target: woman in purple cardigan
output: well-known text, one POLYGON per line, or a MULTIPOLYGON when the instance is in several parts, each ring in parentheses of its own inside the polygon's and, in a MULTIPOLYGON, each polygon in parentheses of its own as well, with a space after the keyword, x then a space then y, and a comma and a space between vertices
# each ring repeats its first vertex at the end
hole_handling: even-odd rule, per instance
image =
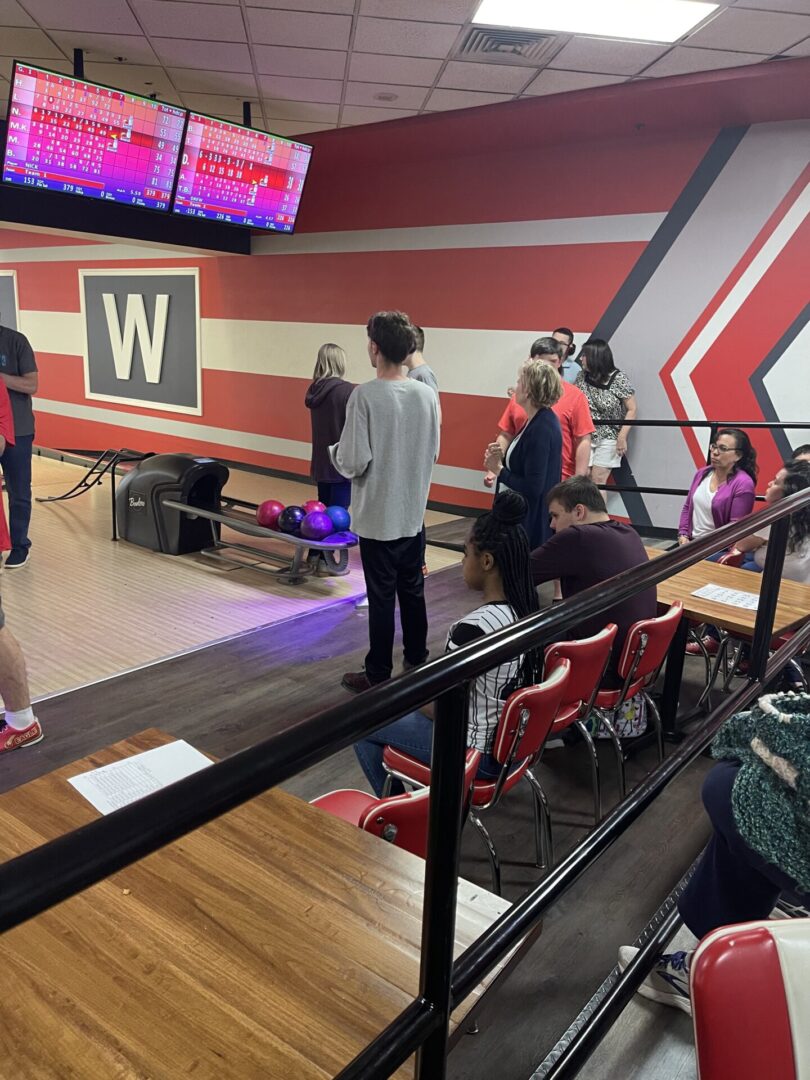
POLYGON ((747 516, 753 510, 757 472, 756 453, 746 432, 735 428, 722 428, 717 432, 716 440, 711 446, 711 464, 698 470, 693 480, 680 516, 678 542, 683 544, 703 536, 717 528, 747 516))

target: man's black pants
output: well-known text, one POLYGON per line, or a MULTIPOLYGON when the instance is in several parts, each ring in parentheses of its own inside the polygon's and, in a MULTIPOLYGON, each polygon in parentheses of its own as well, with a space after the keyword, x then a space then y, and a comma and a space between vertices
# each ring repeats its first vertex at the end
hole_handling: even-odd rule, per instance
POLYGON ((415 665, 423 662, 427 654, 427 618, 424 594, 424 578, 422 570, 422 531, 415 536, 385 541, 360 538, 360 550, 366 583, 368 599, 370 649, 365 659, 365 672, 372 683, 382 682, 392 676, 393 656, 395 604, 399 601, 404 655, 407 662, 415 665))

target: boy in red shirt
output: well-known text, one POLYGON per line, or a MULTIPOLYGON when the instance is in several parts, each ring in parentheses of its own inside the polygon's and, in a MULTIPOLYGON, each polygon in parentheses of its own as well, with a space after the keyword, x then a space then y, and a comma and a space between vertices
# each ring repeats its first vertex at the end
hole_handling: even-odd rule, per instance
MULTIPOLYGON (((32 710, 25 661, 18 642, 5 626, 5 617, 0 603, 0 691, 5 707, 5 715, 0 728, 0 753, 37 742, 43 737, 42 729, 32 710)), ((5 383, 0 379, 0 456, 5 451, 6 443, 14 445, 14 427, 10 401, 5 383)), ((3 503, 0 498, 0 551, 7 552, 12 546, 3 503)))

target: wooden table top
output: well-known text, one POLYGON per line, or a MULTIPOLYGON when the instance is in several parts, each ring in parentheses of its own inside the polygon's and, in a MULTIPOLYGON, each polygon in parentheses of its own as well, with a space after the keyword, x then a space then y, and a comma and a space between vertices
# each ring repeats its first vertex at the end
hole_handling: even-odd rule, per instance
MULTIPOLYGON (((750 571, 706 561, 702 561, 657 584, 658 603, 670 604, 680 599, 684 605, 684 616, 695 621, 711 623, 734 633, 750 636, 754 630, 756 611, 716 602, 693 595, 695 591, 709 584, 751 593, 760 593, 763 576, 750 571)), ((774 635, 800 625, 810 617, 810 586, 782 578, 774 623, 774 635)), ((647 547, 648 554, 652 559, 666 553, 660 549, 647 547)))
MULTIPOLYGON (((0 982, 5 1012, 0 1030, 0 1077, 64 1080, 170 1080, 192 1074, 195 1080, 266 1078, 301 1080, 332 1077, 406 1006, 417 993, 424 861, 283 792, 274 789, 6 934, 0 940, 0 982)), ((97 811, 67 782, 66 778, 173 740, 153 728, 0 796, 0 858, 7 860, 98 817, 97 811)), ((457 955, 509 906, 508 902, 460 880, 456 938, 457 955)), ((413 1076, 410 1063, 397 1076, 413 1076)))

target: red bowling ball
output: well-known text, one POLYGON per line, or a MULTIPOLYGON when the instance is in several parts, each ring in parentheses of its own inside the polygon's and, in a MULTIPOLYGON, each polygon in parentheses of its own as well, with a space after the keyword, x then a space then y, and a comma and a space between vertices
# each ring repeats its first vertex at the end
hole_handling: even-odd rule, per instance
POLYGON ((258 506, 256 515, 257 522, 260 526, 274 530, 278 530, 278 520, 280 515, 285 508, 283 504, 276 500, 268 500, 263 502, 258 506))
POLYGON ((321 502, 317 500, 309 500, 302 504, 302 507, 307 514, 315 512, 326 513, 326 506, 321 502))

